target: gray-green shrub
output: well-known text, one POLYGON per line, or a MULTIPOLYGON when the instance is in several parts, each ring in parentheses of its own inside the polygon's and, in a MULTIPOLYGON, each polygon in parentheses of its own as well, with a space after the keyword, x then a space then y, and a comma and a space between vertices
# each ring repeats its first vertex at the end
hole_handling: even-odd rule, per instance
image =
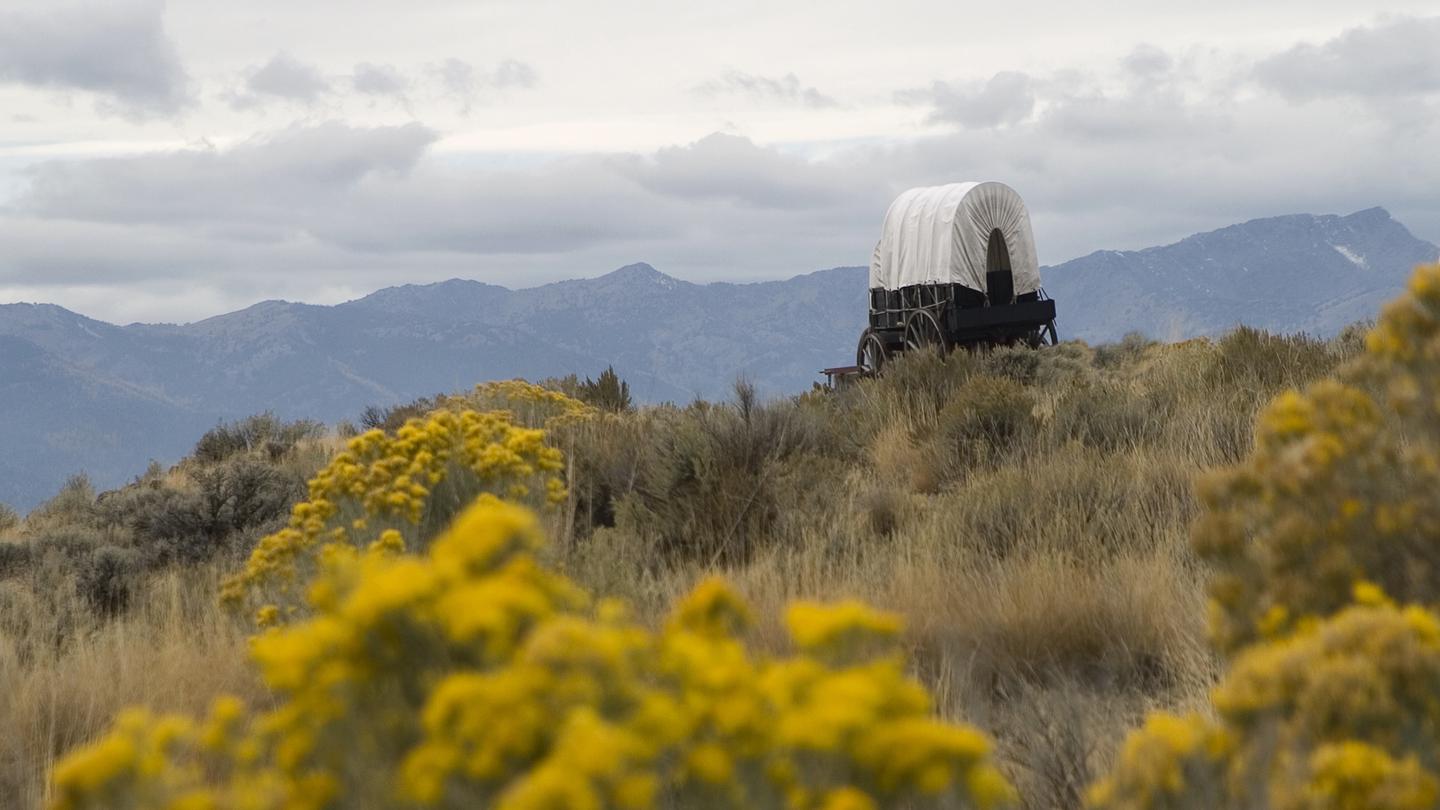
POLYGON ((211 463, 223 461, 237 454, 262 452, 273 460, 277 460, 302 440, 317 438, 324 434, 324 424, 309 420, 283 421, 270 411, 227 423, 221 423, 203 435, 191 454, 196 461, 211 463))
POLYGON ((83 560, 77 572, 76 587, 79 595, 92 612, 104 616, 112 616, 124 611, 129 605, 133 594, 138 586, 138 578, 142 570, 142 563, 139 553, 133 549, 110 546, 103 546, 96 549, 83 560))

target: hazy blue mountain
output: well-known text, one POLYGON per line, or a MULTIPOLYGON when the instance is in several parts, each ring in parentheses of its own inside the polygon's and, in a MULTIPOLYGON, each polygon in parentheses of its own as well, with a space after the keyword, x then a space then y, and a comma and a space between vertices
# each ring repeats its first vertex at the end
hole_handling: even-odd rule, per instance
MULTIPOLYGON (((214 423, 269 409, 286 418, 354 418, 367 405, 400 403, 421 395, 460 390, 486 379, 595 374, 612 363, 641 399, 655 401, 724 396, 737 376, 746 376, 768 393, 807 389, 823 366, 849 364, 866 316, 866 270, 852 266, 758 284, 691 284, 638 263, 595 278, 516 290, 465 280, 389 288, 334 307, 271 301, 188 325, 111 325, 52 305, 0 304, 0 501, 27 509, 55 491, 67 475, 84 469, 101 486, 113 486, 141 472, 151 458, 172 462, 214 423)), ((1276 330, 1327 333, 1370 316, 1401 288, 1411 268, 1440 254, 1377 208, 1343 217, 1299 215, 1253 221, 1143 251, 1095 253, 1042 271, 1047 289, 1059 303, 1061 337, 1100 341, 1138 330, 1163 339, 1217 333, 1241 322, 1276 330)))
POLYGON ((1436 261, 1440 248, 1416 238, 1382 208, 1372 208, 1346 216, 1306 214, 1260 219, 1189 237, 1174 244, 1137 251, 1100 251, 1041 271, 1045 288, 1057 300, 1060 335, 1094 341, 1113 340, 1132 330, 1165 340, 1220 333, 1242 323, 1277 331, 1330 335, 1352 322, 1373 318, 1385 301, 1397 295, 1416 264, 1436 261))
POLYGON ((188 325, 109 325, 52 305, 0 304, 0 501, 26 510, 53 493, 68 475, 84 470, 101 486, 114 486, 141 472, 151 458, 169 462, 186 453, 200 434, 217 422, 269 409, 286 418, 353 419, 366 405, 403 403, 421 395, 466 389, 484 379, 597 374, 611 363, 644 401, 723 397, 737 376, 745 376, 770 393, 806 388, 823 366, 847 362, 865 318, 864 280, 853 268, 818 272, 781 282, 695 285, 637 263, 598 278, 563 282, 517 291, 466 280, 390 288, 334 307, 271 301, 188 325))
POLYGON ((175 459, 187 452, 212 418, 139 387, 66 362, 31 341, 0 334, 0 501, 25 510, 54 493, 69 474, 84 470, 96 481, 112 485, 141 473, 149 458, 175 459))

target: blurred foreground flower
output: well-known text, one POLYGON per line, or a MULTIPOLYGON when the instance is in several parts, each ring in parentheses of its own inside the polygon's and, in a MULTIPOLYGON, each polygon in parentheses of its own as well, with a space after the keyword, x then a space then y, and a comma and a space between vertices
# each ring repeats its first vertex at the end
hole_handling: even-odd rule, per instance
POLYGON ((1194 530, 1197 549, 1216 569, 1211 588, 1213 640, 1230 667, 1214 694, 1215 718, 1154 716, 1126 742, 1113 772, 1091 790, 1091 805, 1104 808, 1431 808, 1440 802, 1440 608, 1440 264, 1417 268, 1406 295, 1389 305, 1367 340, 1366 354, 1334 379, 1279 396, 1258 419, 1255 449, 1245 462, 1210 478, 1201 489, 1205 512, 1194 530))
POLYGON ((992 763, 989 741, 973 728, 936 721, 926 691, 905 675, 897 618, 857 604, 797 604, 788 616, 799 655, 775 660, 753 656, 742 642, 751 615, 743 600, 719 578, 700 583, 659 632, 635 624, 623 604, 593 597, 536 560, 542 541, 534 512, 500 497, 525 497, 525 480, 555 481, 560 459, 543 444, 541 434, 492 415, 465 412, 410 423, 395 436, 367 433, 315 479, 290 528, 262 543, 246 570, 227 586, 227 596, 269 595, 252 653, 275 705, 253 715, 224 700, 205 722, 127 712, 109 736, 68 756, 55 770, 56 808, 232 808, 427 807, 570 808, 721 807, 754 808, 998 807, 1011 802, 1014 792, 992 763), (432 542, 418 544, 413 530, 456 465, 491 485, 432 542))

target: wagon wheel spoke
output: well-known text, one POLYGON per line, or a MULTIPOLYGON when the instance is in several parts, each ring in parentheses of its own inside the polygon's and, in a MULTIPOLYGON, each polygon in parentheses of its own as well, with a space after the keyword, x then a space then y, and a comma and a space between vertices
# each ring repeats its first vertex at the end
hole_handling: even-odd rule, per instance
POLYGON ((921 310, 914 313, 907 322, 905 333, 905 346, 907 351, 917 351, 932 347, 944 352, 949 348, 948 343, 936 317, 926 310, 921 310))
POLYGON ((882 369, 887 359, 887 352, 883 341, 874 331, 867 330, 862 336, 857 351, 856 365, 866 374, 878 374, 882 369))

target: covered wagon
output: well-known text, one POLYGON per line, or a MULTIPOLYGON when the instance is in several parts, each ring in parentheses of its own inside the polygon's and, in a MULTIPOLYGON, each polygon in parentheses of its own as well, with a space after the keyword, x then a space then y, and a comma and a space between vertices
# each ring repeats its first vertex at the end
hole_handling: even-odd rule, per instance
POLYGON ((878 372, 889 357, 901 352, 932 348, 947 352, 952 347, 1022 343, 1034 346, 1056 342, 1055 304, 1042 290, 1036 251, 1028 211, 1018 193, 999 182, 970 182, 911 189, 901 194, 887 209, 881 235, 869 267, 869 323, 857 348, 857 366, 866 373, 878 372))

